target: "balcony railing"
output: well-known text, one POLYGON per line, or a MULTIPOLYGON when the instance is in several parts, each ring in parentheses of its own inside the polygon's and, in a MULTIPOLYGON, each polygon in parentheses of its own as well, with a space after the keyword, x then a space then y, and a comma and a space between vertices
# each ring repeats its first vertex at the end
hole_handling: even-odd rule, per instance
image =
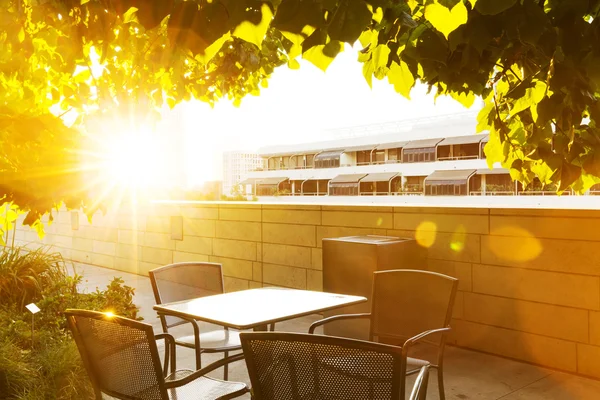
POLYGON ((470 190, 469 195, 474 196, 513 196, 517 194, 513 191, 486 191, 485 193, 482 191, 471 191, 470 190))
POLYGON ((479 156, 477 155, 464 155, 462 156, 442 157, 437 157, 437 161, 443 161, 460 160, 479 159, 479 156))
MULTIPOLYGON (((556 191, 541 191, 543 190, 536 191, 533 190, 529 191, 521 191, 516 195, 523 196, 531 195, 536 196, 556 196, 558 195, 556 191)), ((564 195, 571 195, 574 194, 570 191, 565 191, 561 194, 564 195)))

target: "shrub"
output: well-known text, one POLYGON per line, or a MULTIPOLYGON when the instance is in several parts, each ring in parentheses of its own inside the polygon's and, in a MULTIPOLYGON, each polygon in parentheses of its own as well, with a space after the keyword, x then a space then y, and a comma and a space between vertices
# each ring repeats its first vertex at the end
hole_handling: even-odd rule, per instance
POLYGON ((60 254, 50 252, 45 249, 30 251, 21 248, 3 249, 0 258, 0 344, 0 400, 16 399, 31 400, 75 400, 93 398, 93 392, 80 358, 77 348, 66 327, 66 320, 62 312, 68 308, 76 308, 111 312, 133 319, 138 319, 138 307, 133 304, 134 289, 125 285, 121 278, 114 278, 105 289, 89 293, 79 293, 77 288, 83 277, 75 274, 69 276, 67 265, 60 254), (42 311, 36 315, 34 337, 31 336, 31 315, 23 306, 34 301, 42 311))

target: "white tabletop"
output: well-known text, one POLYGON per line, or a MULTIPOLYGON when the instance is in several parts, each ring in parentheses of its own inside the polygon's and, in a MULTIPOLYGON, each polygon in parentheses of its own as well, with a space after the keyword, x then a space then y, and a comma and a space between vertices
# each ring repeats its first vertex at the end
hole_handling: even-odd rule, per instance
POLYGON ((279 288, 259 288, 210 296, 183 301, 153 306, 155 310, 161 314, 181 317, 209 322, 219 325, 236 329, 247 329, 263 327, 269 324, 367 301, 366 297, 302 290, 279 288))

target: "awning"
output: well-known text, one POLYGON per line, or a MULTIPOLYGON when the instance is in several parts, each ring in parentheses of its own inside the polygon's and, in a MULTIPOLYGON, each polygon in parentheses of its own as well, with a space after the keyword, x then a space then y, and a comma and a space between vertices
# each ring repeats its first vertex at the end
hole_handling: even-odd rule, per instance
POLYGON ((261 178, 248 178, 238 184, 243 185, 254 185, 255 182, 261 178))
POLYGON ((468 180, 476 171, 472 169, 468 170, 441 170, 435 171, 425 179, 425 184, 434 185, 456 183, 466 183, 468 180))
POLYGON ((479 169, 475 172, 479 175, 500 175, 509 174, 509 170, 508 169, 500 168, 496 168, 490 169, 484 168, 486 169, 479 169))
POLYGON ((385 172, 383 173, 376 173, 368 174, 365 178, 361 179, 360 183, 367 182, 387 182, 391 180, 393 178, 399 174, 396 172, 385 172))
POLYGON ((407 142, 409 143, 404 146, 405 151, 406 149, 410 149, 429 148, 434 147, 444 139, 441 138, 438 138, 434 139, 430 139, 413 141, 407 142))
POLYGON ((367 174, 341 174, 343 175, 338 175, 329 182, 331 183, 357 183, 367 174))
POLYGON ((480 143, 483 139, 484 135, 473 134, 468 136, 450 137, 445 139, 440 142, 438 146, 456 145, 471 144, 476 144, 480 143))
POLYGON ((249 178, 239 183, 242 185, 255 185, 253 184, 262 185, 277 185, 282 182, 289 179, 290 178, 284 177, 267 177, 263 178, 249 178))
POLYGON ((259 185, 277 185, 280 183, 289 179, 288 177, 273 177, 271 178, 265 178, 257 180, 256 184, 259 185))
POLYGON ((410 142, 406 141, 400 141, 402 142, 397 142, 387 143, 381 144, 377 146, 377 149, 382 150, 397 148, 403 148, 410 142))
POLYGON ((377 146, 377 144, 370 144, 372 145, 354 146, 345 148, 344 152, 348 152, 365 151, 370 151, 376 148, 377 146))
POLYGON ((484 137, 481 141, 481 143, 485 143, 489 142, 489 134, 485 134, 487 135, 484 135, 484 137))
POLYGON ((333 151, 325 151, 315 155, 314 161, 329 161, 339 159, 344 150, 335 150, 333 151))

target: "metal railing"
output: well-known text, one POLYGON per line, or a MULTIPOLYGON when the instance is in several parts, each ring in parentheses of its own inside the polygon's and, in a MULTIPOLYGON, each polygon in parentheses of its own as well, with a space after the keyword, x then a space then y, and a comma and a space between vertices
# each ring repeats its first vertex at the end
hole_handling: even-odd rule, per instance
POLYGON ((386 192, 361 192, 360 191, 359 196, 385 196, 392 195, 392 193, 388 191, 384 191, 386 192))
POLYGON ((482 191, 470 191, 469 194, 471 196, 513 196, 517 194, 513 191, 486 191, 485 193, 482 191))
MULTIPOLYGON (((517 193, 517 195, 522 196, 532 195, 543 196, 558 196, 557 192, 553 191, 521 191, 517 193)), ((564 195, 571 195, 574 194, 570 191, 565 191, 561 194, 564 195)))
POLYGON ((437 161, 441 161, 460 160, 479 159, 479 155, 474 155, 472 156, 462 156, 442 157, 437 157, 437 161))

